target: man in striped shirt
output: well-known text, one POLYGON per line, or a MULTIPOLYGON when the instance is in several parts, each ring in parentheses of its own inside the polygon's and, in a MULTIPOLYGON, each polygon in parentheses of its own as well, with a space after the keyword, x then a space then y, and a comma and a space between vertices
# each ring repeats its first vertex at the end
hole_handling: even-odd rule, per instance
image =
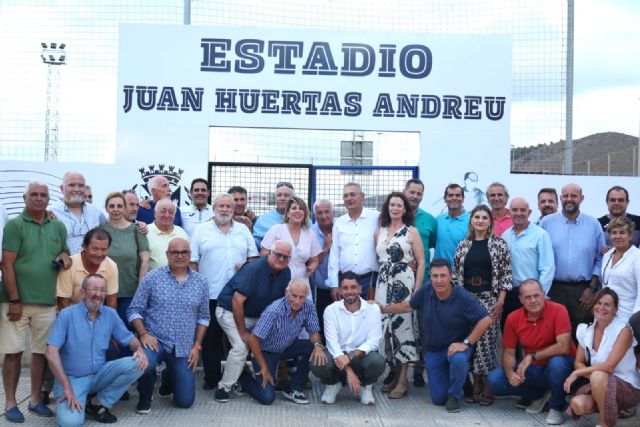
POLYGON ((308 404, 309 402, 303 391, 309 372, 309 361, 321 365, 327 362, 321 340, 319 322, 313 302, 306 299, 308 287, 303 279, 294 279, 287 286, 285 296, 274 301, 264 310, 248 338, 247 343, 253 355, 252 360, 255 378, 244 372, 240 378, 242 389, 263 405, 271 405, 275 399, 275 388, 273 376, 280 360, 297 359, 297 368, 282 396, 298 404, 308 404), (299 339, 298 337, 303 328, 309 333, 309 339, 299 339))

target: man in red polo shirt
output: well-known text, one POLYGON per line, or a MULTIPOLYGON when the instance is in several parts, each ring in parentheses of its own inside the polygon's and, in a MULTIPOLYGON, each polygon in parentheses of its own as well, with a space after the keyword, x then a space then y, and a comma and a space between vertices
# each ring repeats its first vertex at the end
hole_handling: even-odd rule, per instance
POLYGON ((550 410, 546 420, 547 424, 558 425, 564 422, 563 411, 566 405, 563 387, 564 381, 572 371, 576 349, 571 337, 571 326, 567 310, 560 304, 544 299, 544 292, 539 282, 534 279, 526 279, 520 286, 520 300, 523 306, 510 314, 507 318, 503 334, 503 355, 502 366, 489 373, 488 382, 495 395, 515 394, 522 398, 518 403, 518 407, 526 407, 529 413, 540 413, 548 400, 550 410), (524 357, 516 362, 516 347, 522 345, 524 357))

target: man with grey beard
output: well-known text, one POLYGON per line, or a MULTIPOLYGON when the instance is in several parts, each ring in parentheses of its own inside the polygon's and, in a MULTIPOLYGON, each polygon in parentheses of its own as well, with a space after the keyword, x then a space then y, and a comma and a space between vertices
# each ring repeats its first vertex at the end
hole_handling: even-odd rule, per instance
MULTIPOLYGON (((224 286, 248 259, 257 257, 258 253, 251 233, 246 226, 233 220, 234 206, 233 196, 227 193, 216 196, 213 203, 213 221, 208 221, 198 225, 195 230, 191 239, 191 268, 198 271, 206 277, 209 285, 209 305, 210 313, 215 313, 218 295, 224 286)), ((222 343, 223 333, 214 315, 212 317, 203 342, 202 356, 204 371, 204 383, 203 388, 207 390, 214 389, 221 378, 221 362, 223 355, 222 343)))

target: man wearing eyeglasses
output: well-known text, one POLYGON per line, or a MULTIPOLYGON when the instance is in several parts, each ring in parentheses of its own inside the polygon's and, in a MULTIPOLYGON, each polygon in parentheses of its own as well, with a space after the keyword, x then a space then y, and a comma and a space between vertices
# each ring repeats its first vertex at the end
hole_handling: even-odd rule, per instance
POLYGON ((276 208, 263 214, 258 217, 253 228, 253 235, 258 249, 261 248, 261 242, 268 230, 274 225, 282 223, 287 204, 294 195, 294 186, 289 182, 284 181, 276 183, 275 198, 276 208))
POLYGON ((229 398, 229 392, 240 376, 244 367, 248 353, 247 341, 250 335, 250 331, 266 307, 277 299, 283 297, 291 276, 290 270, 288 266, 292 249, 289 243, 281 240, 276 240, 271 247, 269 255, 261 257, 245 265, 235 274, 218 295, 217 306, 215 313, 217 320, 229 339, 231 346, 227 359, 223 376, 215 393, 215 399, 219 402, 227 402, 229 398))
POLYGON ((156 377, 156 366, 164 361, 168 367, 163 373, 159 392, 161 396, 173 394, 173 402, 179 408, 189 408, 195 400, 195 373, 200 357, 201 346, 210 320, 209 307, 209 292, 207 279, 199 273, 191 269, 189 265, 191 255, 188 239, 176 238, 169 242, 166 254, 169 264, 149 272, 143 279, 134 296, 128 311, 128 320, 138 335, 149 361, 149 366, 138 383, 139 400, 135 410, 142 415, 150 412, 152 395, 156 377))
POLYGON ((48 341, 46 355, 50 368, 56 378, 54 393, 56 397, 56 410, 57 426, 83 425, 85 413, 100 423, 113 423, 118 420, 109 410, 120 398, 130 385, 142 375, 147 365, 148 361, 140 342, 126 327, 116 311, 103 305, 107 291, 107 282, 100 274, 90 274, 82 281, 81 290, 82 300, 77 304, 62 310, 56 321, 48 341), (132 356, 107 362, 106 349, 112 336, 121 346, 129 346, 133 352, 132 356), (94 395, 88 400, 88 395, 94 395))

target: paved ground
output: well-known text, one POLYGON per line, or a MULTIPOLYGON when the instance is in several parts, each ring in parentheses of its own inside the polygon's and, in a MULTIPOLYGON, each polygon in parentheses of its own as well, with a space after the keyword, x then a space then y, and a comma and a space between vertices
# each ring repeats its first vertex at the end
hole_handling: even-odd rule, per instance
MULTIPOLYGON (((313 390, 306 390, 311 400, 310 405, 298 405, 278 398, 272 406, 261 406, 246 396, 235 396, 227 403, 215 403, 212 391, 205 391, 198 387, 196 401, 193 407, 187 410, 174 408, 171 404, 171 399, 155 395, 150 415, 139 415, 134 411, 138 393, 132 388, 132 398, 127 402, 120 402, 112 411, 119 419, 118 426, 196 426, 209 425, 232 426, 296 426, 305 425, 338 427, 343 426, 446 426, 456 427, 477 426, 545 426, 546 413, 532 415, 515 408, 515 400, 496 400, 493 406, 485 407, 463 403, 462 412, 450 415, 442 408, 431 404, 425 388, 411 388, 408 397, 398 400, 389 400, 376 386, 373 390, 377 405, 366 407, 351 397, 347 390, 343 389, 334 405, 320 404, 323 387, 318 381, 313 381, 313 390)), ((54 426, 54 419, 41 418, 28 414, 27 407, 29 388, 29 372, 23 369, 18 390, 19 405, 26 417, 26 426, 54 426)), ((597 420, 594 416, 575 421, 565 421, 566 426, 594 426, 597 420)), ((618 426, 629 427, 640 425, 640 419, 634 418, 619 421, 618 426)), ((0 424, 4 426, 9 424, 2 418, 0 424)), ((4 392, 0 390, 0 396, 4 401, 4 392)), ((101 425, 88 421, 87 425, 101 425)), ((198 384, 202 383, 199 377, 198 384)))

